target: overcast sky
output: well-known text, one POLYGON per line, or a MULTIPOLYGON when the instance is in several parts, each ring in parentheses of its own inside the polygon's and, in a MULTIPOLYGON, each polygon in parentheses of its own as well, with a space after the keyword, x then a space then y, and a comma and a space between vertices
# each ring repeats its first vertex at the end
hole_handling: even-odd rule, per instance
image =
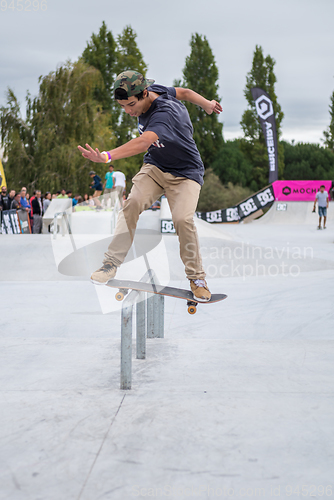
POLYGON ((181 78, 186 56, 190 53, 189 43, 192 34, 196 32, 206 36, 213 51, 219 71, 219 90, 224 111, 221 117, 225 139, 231 139, 242 135, 239 122, 247 105, 243 94, 247 73, 251 68, 253 54, 256 44, 261 45, 265 55, 271 55, 276 61, 275 71, 277 79, 276 91, 285 116, 282 125, 284 139, 305 142, 321 142, 323 131, 328 127, 330 119, 329 112, 330 96, 334 90, 334 0, 171 0, 167 2, 89 0, 44 0, 45 11, 41 11, 41 0, 6 0, 1 0, 0 5, 0 105, 5 104, 5 90, 9 85, 23 104, 27 89, 34 95, 38 92, 38 77, 48 73, 67 60, 76 60, 81 54, 92 34, 98 32, 103 20, 116 38, 128 24, 136 31, 138 45, 149 68, 148 77, 154 78, 159 84, 172 85, 174 78, 181 78))

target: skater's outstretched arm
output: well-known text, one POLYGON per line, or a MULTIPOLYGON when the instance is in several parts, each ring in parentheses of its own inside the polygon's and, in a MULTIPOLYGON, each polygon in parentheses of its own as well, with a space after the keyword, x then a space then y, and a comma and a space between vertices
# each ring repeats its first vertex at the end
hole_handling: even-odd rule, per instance
MULTIPOLYGON (((151 131, 146 131, 140 136, 131 140, 123 145, 109 151, 112 161, 133 156, 147 151, 150 146, 159 139, 158 135, 151 131)), ((86 158, 93 162, 106 163, 106 158, 105 154, 100 152, 98 148, 94 149, 88 144, 86 144, 86 149, 79 145, 78 148, 84 158, 86 158)))
POLYGON ((184 100, 192 103, 201 107, 209 115, 213 113, 220 114, 223 109, 219 102, 215 100, 210 101, 205 98, 199 94, 190 89, 185 88, 175 87, 177 100, 184 100))

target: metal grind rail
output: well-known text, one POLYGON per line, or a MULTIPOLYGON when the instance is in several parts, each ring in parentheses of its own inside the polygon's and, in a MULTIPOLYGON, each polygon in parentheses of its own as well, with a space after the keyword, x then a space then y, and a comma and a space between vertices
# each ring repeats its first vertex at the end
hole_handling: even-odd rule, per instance
MULTIPOLYGON (((132 344, 133 322, 133 308, 136 304, 136 359, 146 359, 146 338, 164 338, 164 297, 159 295, 133 290, 126 296, 122 304, 121 321, 121 363, 120 386, 120 390, 127 390, 131 389, 132 379, 132 344)), ((145 283, 150 282, 153 286, 158 284, 153 270, 149 269, 140 281, 145 283)))

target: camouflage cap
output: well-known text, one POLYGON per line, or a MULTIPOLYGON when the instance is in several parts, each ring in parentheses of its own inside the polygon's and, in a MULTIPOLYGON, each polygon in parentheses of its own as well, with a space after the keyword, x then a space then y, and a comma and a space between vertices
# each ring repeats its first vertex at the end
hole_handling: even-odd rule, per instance
POLYGON ((114 93, 118 89, 122 89, 126 91, 128 97, 134 96, 141 93, 142 91, 155 82, 155 80, 150 79, 146 79, 142 74, 136 71, 131 70, 127 70, 119 74, 116 79, 114 85, 114 93))

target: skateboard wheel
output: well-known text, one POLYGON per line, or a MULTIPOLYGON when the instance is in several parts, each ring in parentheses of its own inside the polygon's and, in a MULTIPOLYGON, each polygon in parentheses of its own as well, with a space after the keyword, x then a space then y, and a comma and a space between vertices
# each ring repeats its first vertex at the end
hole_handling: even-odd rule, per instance
POLYGON ((122 301, 124 298, 124 293, 122 292, 117 292, 115 296, 116 300, 118 301, 122 301))
POLYGON ((188 313, 191 314, 195 314, 197 310, 196 311, 196 306, 192 305, 191 305, 189 306, 188 307, 188 313))

